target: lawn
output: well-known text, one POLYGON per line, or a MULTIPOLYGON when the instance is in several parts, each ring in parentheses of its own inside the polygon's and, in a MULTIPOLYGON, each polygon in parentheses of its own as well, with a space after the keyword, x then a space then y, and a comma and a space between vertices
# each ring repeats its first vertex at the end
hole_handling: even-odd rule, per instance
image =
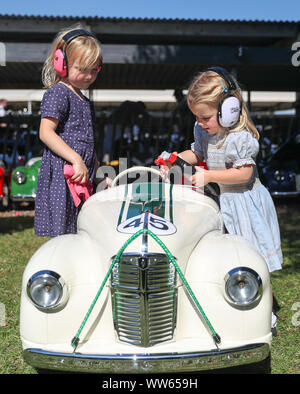
MULTIPOLYGON (((34 369, 24 363, 22 356, 22 350, 19 335, 19 305, 22 274, 25 267, 32 254, 45 242, 44 238, 35 237, 33 230, 33 217, 21 212, 19 216, 15 214, 0 216, 0 306, 4 304, 6 312, 5 323, 1 323, 0 315, 0 374, 31 374, 36 373, 34 369)), ((300 241, 299 237, 300 221, 300 214, 299 201, 292 203, 282 202, 276 204, 280 224, 284 257, 284 265, 282 270, 272 273, 271 277, 273 289, 280 306, 278 314, 278 336, 273 339, 272 346, 272 374, 291 374, 300 373, 300 349, 299 344, 300 334, 300 241)))

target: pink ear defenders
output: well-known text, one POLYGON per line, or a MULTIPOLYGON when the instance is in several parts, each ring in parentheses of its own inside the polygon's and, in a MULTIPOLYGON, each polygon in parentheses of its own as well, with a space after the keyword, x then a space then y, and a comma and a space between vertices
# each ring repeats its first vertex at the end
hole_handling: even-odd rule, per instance
POLYGON ((226 86, 221 82, 223 87, 223 94, 220 100, 218 110, 218 122, 221 126, 226 128, 231 127, 237 123, 240 117, 241 111, 241 104, 238 98, 229 92, 237 90, 237 86, 235 82, 230 75, 224 68, 220 67, 211 67, 205 71, 213 71, 219 75, 225 82, 226 86))
MULTIPOLYGON (((96 36, 92 33, 83 29, 77 29, 69 32, 65 34, 62 38, 62 39, 65 43, 64 47, 56 50, 54 56, 54 68, 57 74, 61 77, 67 77, 68 73, 68 60, 65 51, 66 46, 74 39, 79 36, 90 36, 96 39, 96 36)), ((100 64, 98 67, 97 72, 100 72, 102 67, 102 56, 100 60, 100 64)))

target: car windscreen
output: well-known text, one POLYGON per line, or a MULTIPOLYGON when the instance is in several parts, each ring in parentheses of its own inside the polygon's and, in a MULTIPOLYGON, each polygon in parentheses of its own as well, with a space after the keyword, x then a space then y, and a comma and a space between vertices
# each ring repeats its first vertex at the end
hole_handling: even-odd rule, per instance
POLYGON ((269 163, 270 166, 278 168, 287 169, 293 169, 296 173, 300 173, 300 144, 295 138, 280 148, 273 156, 269 163))

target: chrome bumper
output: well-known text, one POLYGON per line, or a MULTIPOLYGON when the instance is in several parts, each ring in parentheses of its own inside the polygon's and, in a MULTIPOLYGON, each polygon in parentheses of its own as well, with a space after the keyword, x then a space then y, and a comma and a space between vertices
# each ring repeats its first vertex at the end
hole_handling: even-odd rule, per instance
POLYGON ((127 354, 113 355, 95 355, 76 353, 59 353, 44 351, 42 349, 30 348, 24 350, 23 355, 26 362, 32 366, 41 369, 95 373, 116 373, 125 374, 157 373, 187 372, 211 370, 254 363, 262 361, 268 357, 271 349, 267 343, 258 343, 236 348, 201 352, 142 355, 127 354))
POLYGON ((13 195, 11 196, 11 200, 14 202, 31 202, 35 201, 35 200, 36 195, 35 194, 33 195, 13 195))
POLYGON ((284 192, 280 192, 274 191, 276 192, 271 192, 271 195, 275 197, 296 197, 300 196, 300 191, 292 191, 284 192))

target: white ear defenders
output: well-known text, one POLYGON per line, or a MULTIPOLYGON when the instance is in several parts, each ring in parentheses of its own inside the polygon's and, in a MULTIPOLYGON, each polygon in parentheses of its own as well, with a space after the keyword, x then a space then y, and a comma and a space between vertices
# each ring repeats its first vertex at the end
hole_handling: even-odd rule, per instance
POLYGON ((234 126, 238 121, 240 117, 241 111, 241 104, 238 98, 229 92, 237 90, 237 86, 235 82, 230 75, 224 68, 218 67, 211 67, 205 71, 213 71, 219 75, 225 82, 226 87, 222 81, 223 90, 223 94, 221 97, 218 108, 218 122, 220 126, 228 128, 234 126))

